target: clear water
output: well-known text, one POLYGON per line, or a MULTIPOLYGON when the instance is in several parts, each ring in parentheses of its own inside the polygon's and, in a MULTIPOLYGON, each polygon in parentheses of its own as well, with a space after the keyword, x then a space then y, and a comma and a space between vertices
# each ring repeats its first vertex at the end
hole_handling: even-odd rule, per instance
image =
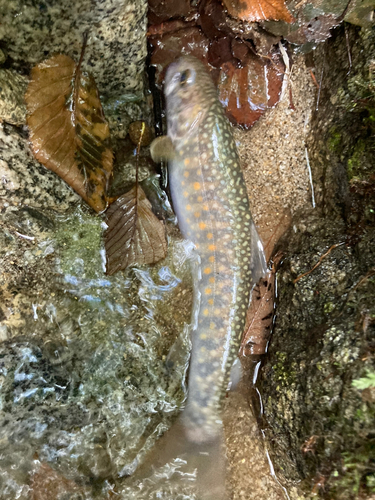
MULTIPOLYGON (((170 222, 169 227, 169 254, 165 260, 154 266, 131 269, 111 277, 105 276, 103 260, 102 221, 86 209, 79 206, 67 214, 62 215, 52 211, 25 215, 16 231, 23 236, 15 236, 12 226, 3 254, 3 259, 15 258, 20 244, 30 245, 23 256, 33 278, 33 283, 21 283, 18 292, 20 313, 17 321, 8 321, 2 334, 6 340, 0 344, 0 488, 2 499, 7 500, 35 498, 74 499, 108 498, 131 499, 172 498, 181 499, 194 498, 194 473, 182 472, 184 463, 179 459, 141 480, 135 481, 130 476, 144 456, 178 413, 186 393, 185 380, 190 347, 189 332, 192 303, 192 290, 190 264, 193 254, 170 222), (182 471, 171 479, 172 470, 182 471)), ((8 219, 21 220, 16 209, 8 213, 8 219)))

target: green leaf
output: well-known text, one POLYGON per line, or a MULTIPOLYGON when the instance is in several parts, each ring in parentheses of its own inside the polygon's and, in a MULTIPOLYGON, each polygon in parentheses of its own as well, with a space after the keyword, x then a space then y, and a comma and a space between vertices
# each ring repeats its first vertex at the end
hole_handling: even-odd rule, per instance
POLYGON ((353 380, 352 383, 353 387, 358 388, 356 389, 363 390, 369 388, 375 388, 375 372, 373 372, 367 371, 367 373, 365 377, 361 377, 360 379, 353 380))

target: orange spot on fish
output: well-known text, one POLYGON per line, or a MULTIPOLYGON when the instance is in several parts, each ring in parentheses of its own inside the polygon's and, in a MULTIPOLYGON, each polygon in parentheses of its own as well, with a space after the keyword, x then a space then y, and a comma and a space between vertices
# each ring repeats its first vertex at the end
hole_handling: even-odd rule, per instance
POLYGON ((195 182, 193 186, 194 188, 194 190, 200 190, 201 188, 201 186, 199 182, 195 182))
POLYGON ((208 309, 204 309, 203 312, 203 313, 206 317, 207 315, 208 317, 209 311, 208 309))
POLYGON ((211 251, 215 251, 216 249, 216 245, 212 244, 211 243, 208 247, 209 250, 211 251))
POLYGON ((208 298, 208 303, 211 305, 213 305, 214 301, 211 297, 209 300, 208 298))
POLYGON ((190 161, 189 157, 188 159, 187 157, 184 161, 184 165, 187 166, 189 165, 190 161))
POLYGON ((188 204, 187 206, 186 204, 186 208, 189 212, 190 211, 192 207, 188 204))
POLYGON ((199 224, 199 228, 202 229, 202 230, 206 228, 206 224, 204 222, 200 222, 199 224))
POLYGON ((215 325, 212 321, 210 324, 210 329, 215 329, 215 325))
POLYGON ((207 239, 212 239, 213 238, 213 234, 211 233, 207 233, 207 239))
POLYGON ((210 256, 209 259, 210 262, 215 262, 215 257, 214 256, 210 256))
POLYGON ((205 290, 205 294, 208 295, 210 295, 212 293, 212 289, 210 288, 206 288, 205 290))
POLYGON ((204 270, 204 274, 210 274, 212 271, 213 270, 209 267, 206 267, 204 270))
POLYGON ((188 197, 189 193, 186 191, 184 191, 183 194, 184 197, 188 197))
POLYGON ((210 283, 214 283, 215 282, 215 278, 214 277, 210 277, 209 280, 210 283))
POLYGON ((184 175, 185 178, 188 178, 189 176, 189 172, 187 171, 185 171, 183 175, 184 175))
POLYGON ((198 202, 202 202, 203 201, 203 197, 202 196, 198 196, 197 199, 198 202))
POLYGON ((201 214, 199 213, 201 212, 195 212, 194 215, 196 218, 199 218, 201 214))
POLYGON ((208 205, 203 205, 203 209, 204 211, 208 211, 209 209, 208 205))

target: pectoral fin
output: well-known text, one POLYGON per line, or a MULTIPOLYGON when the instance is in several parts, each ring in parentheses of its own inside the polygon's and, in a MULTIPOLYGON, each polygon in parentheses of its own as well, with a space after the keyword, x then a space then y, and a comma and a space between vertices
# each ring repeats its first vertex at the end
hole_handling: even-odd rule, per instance
POLYGON ((162 161, 168 161, 172 160, 175 156, 175 152, 173 144, 169 136, 164 135, 154 139, 150 146, 150 151, 152 159, 155 163, 159 163, 162 161))

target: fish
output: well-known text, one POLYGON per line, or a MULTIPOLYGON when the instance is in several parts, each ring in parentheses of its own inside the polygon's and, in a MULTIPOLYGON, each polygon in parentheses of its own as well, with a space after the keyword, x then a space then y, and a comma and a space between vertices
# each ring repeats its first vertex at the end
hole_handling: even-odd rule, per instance
POLYGON ((151 147, 152 157, 156 160, 168 158, 169 185, 173 206, 182 236, 193 243, 199 258, 199 277, 196 281, 194 293, 200 307, 195 313, 188 381, 188 392, 186 404, 174 428, 162 438, 167 444, 159 454, 165 458, 186 451, 186 456, 196 464, 199 490, 202 498, 225 498, 225 457, 223 427, 221 415, 223 402, 233 365, 238 356, 252 287, 266 271, 264 252, 251 215, 247 191, 231 126, 220 103, 214 83, 202 63, 192 56, 182 56, 167 68, 164 90, 166 100, 167 136, 155 140, 151 147))

